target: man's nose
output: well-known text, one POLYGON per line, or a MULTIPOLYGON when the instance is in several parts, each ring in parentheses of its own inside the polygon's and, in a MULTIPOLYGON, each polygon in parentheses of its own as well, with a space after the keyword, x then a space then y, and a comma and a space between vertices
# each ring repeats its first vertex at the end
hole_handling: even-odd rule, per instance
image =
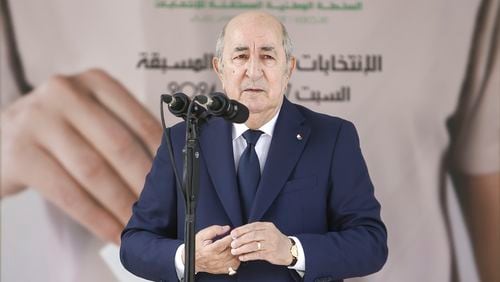
POLYGON ((257 80, 262 77, 263 74, 260 60, 254 56, 251 56, 247 62, 247 66, 246 73, 248 77, 252 80, 257 80))

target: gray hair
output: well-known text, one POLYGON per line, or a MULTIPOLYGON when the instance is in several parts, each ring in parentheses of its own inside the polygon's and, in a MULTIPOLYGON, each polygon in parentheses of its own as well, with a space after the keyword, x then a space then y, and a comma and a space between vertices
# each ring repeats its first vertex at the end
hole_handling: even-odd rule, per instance
MULTIPOLYGON (((283 24, 284 23, 279 22, 281 26, 282 30, 282 39, 283 37, 282 43, 285 53, 287 65, 289 63, 291 58, 292 58, 293 47, 292 43, 291 38, 290 38, 286 28, 283 24)), ((215 57, 220 61, 218 62, 222 62, 222 58, 224 46, 224 42, 225 34, 228 22, 224 26, 217 39, 216 46, 215 57)))

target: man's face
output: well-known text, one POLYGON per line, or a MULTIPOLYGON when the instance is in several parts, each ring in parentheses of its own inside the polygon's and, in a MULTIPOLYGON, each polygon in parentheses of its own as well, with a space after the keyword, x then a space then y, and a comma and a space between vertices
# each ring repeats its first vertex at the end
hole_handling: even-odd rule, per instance
POLYGON ((224 90, 229 97, 242 103, 248 107, 251 114, 260 114, 275 113, 282 104, 284 92, 288 82, 293 63, 287 65, 285 52, 283 47, 281 26, 272 18, 260 15, 233 19, 227 26, 221 63, 214 61, 214 66, 223 85, 224 90))

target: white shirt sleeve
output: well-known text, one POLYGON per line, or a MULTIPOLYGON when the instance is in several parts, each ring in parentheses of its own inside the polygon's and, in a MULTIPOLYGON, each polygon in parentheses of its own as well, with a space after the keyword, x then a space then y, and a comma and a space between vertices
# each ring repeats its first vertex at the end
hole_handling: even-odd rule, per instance
POLYGON ((295 241, 297 248, 298 252, 298 256, 296 264, 293 266, 288 267, 289 269, 293 269, 297 271, 297 272, 302 278, 305 274, 305 254, 302 246, 299 239, 293 236, 289 236, 289 238, 293 239, 295 241))
POLYGON ((175 265, 177 276, 180 282, 184 277, 184 272, 185 268, 181 255, 185 245, 183 244, 181 244, 178 248, 175 254, 175 265))

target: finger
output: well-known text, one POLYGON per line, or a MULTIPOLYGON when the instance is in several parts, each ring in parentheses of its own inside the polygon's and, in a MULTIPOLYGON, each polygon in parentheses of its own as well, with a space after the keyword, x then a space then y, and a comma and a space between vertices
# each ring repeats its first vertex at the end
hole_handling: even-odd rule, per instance
POLYGON ((72 128, 67 124, 59 120, 54 120, 47 124, 43 131, 37 134, 42 146, 50 152, 73 178, 105 208, 109 211, 124 225, 127 223, 131 215, 131 208, 133 203, 137 198, 131 190, 98 152, 93 148, 72 128), (45 133, 50 131, 50 135, 45 133))
POLYGON ((234 229, 231 231, 231 235, 233 239, 236 239, 245 234, 249 232, 255 231, 264 230, 269 227, 269 224, 264 222, 254 222, 239 227, 234 229))
POLYGON ((266 239, 266 234, 265 230, 254 230, 256 231, 252 231, 245 233, 236 239, 234 239, 231 243, 231 247, 233 248, 237 248, 243 245, 254 242, 258 241, 262 241, 266 239))
POLYGON ((27 130, 22 130, 19 115, 23 119, 29 119, 26 114, 19 110, 19 104, 24 99, 19 99, 9 107, 8 107, 1 113, 0 122, 1 120, 0 141, 0 182, 0 199, 4 196, 17 193, 26 187, 25 180, 25 173, 26 167, 21 161, 20 155, 26 154, 25 148, 30 145, 27 130))
POLYGON ((162 129, 158 121, 142 104, 137 101, 125 87, 106 72, 98 69, 92 69, 74 78, 88 87, 99 101, 109 109, 133 131, 146 146, 152 157, 153 156, 159 144, 161 137, 162 129))
POLYGON ((262 243, 260 242, 249 242, 251 243, 244 244, 239 247, 231 249, 231 254, 235 256, 239 256, 240 255, 249 253, 254 252, 259 252, 263 250, 262 247, 262 243))
POLYGON ((128 185, 133 188, 133 192, 138 196, 142 188, 145 176, 151 165, 152 160, 148 152, 145 151, 142 145, 127 127, 114 115, 95 100, 89 92, 89 90, 66 80, 60 79, 55 82, 55 91, 64 92, 57 97, 63 101, 56 106, 63 115, 78 132, 102 155, 128 185))
POLYGON ((232 241, 232 237, 229 235, 226 236, 214 242, 208 246, 207 245, 208 250, 207 248, 208 251, 212 251, 220 253, 224 252, 226 249, 230 248, 231 243, 232 241))
POLYGON ((101 239, 119 244, 120 238, 120 233, 123 227, 109 212, 104 209, 87 193, 72 178, 54 158, 40 148, 30 147, 26 148, 27 153, 26 158, 30 166, 28 169, 36 173, 27 174, 27 185, 37 188, 40 193, 48 200, 101 239))
POLYGON ((238 256, 238 258, 241 262, 257 260, 265 260, 265 257, 263 252, 252 252, 242 255, 238 256))
POLYGON ((217 236, 223 235, 224 234, 229 231, 229 227, 228 225, 224 226, 217 225, 214 225, 207 227, 199 231, 196 236, 200 241, 211 240, 217 236))

